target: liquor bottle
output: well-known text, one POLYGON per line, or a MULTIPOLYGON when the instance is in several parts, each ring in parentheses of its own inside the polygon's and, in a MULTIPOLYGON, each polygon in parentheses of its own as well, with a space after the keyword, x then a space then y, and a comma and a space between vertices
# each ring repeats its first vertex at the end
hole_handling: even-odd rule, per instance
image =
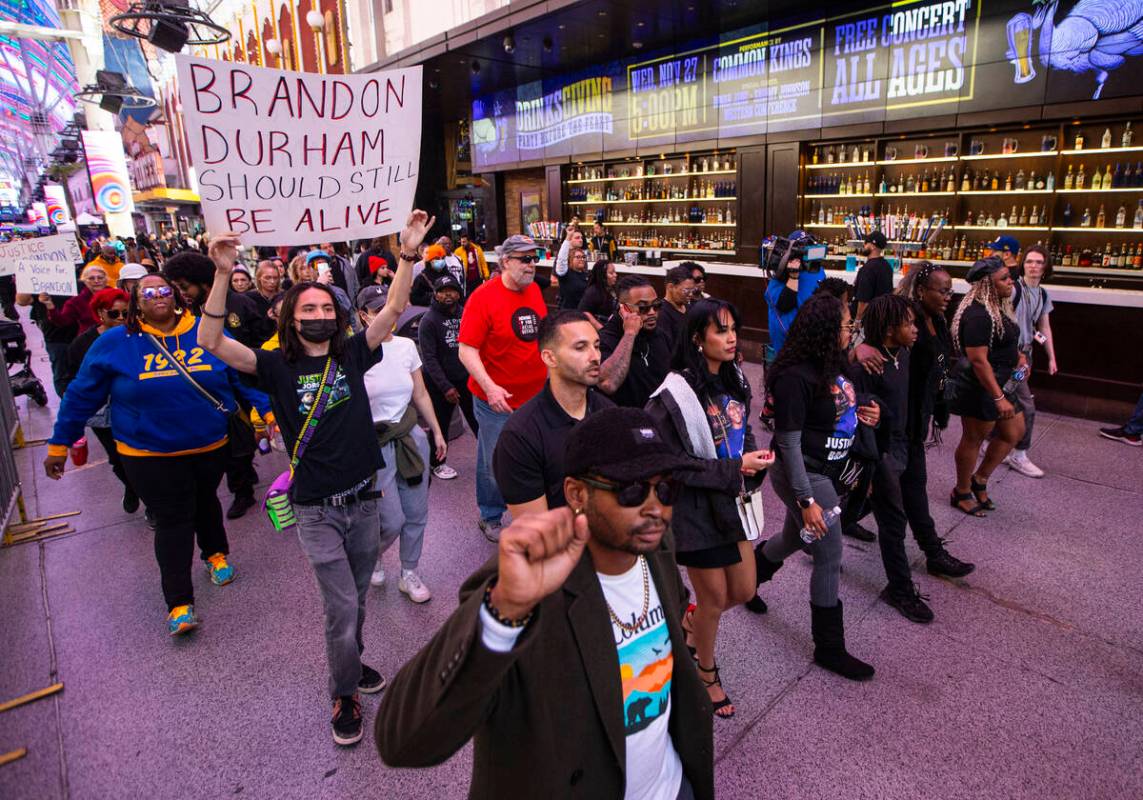
MULTIPOLYGON (((1122 165, 1118 162, 1116 162, 1110 188, 1120 188, 1123 184, 1123 179, 1124 175, 1122 165)), ((1105 184, 1105 188, 1108 188, 1105 184)))
POLYGON ((1140 199, 1134 215, 1133 228, 1136 229, 1143 229, 1143 199, 1140 199))
POLYGON ((960 190, 963 192, 967 192, 972 190, 972 186, 969 175, 969 173, 967 170, 963 173, 962 177, 960 190))
POLYGON ((905 185, 903 175, 898 176, 896 192, 899 193, 903 193, 905 190, 905 185))
POLYGON ((1092 191, 1101 191, 1103 188, 1103 178, 1101 173, 1097 166, 1092 179, 1091 187, 1092 191))
POLYGON ((860 163, 860 155, 858 146, 854 145, 851 157, 851 163, 860 163))
POLYGON ((973 211, 969 210, 964 223, 967 228, 973 225, 973 211))
POLYGON ((1117 212, 1115 226, 1117 228, 1124 228, 1126 221, 1126 207, 1122 203, 1117 212))
POLYGON ((950 169, 945 184, 945 192, 955 192, 956 188, 956 184, 955 169, 950 169))
POLYGON ((1106 190, 1111 189, 1113 184, 1113 178, 1111 165, 1108 163, 1103 179, 1102 187, 1106 190))
POLYGON ((966 245, 967 247, 966 237, 962 235, 958 248, 956 256, 956 260, 964 261, 966 256, 966 245))
POLYGON ((1089 208, 1085 207, 1083 214, 1081 218, 1080 227, 1091 227, 1092 219, 1089 208))
POLYGON ((998 172, 993 172, 991 177, 990 188, 993 192, 1000 188, 998 172))
POLYGON ((1131 264, 1132 268, 1137 269, 1143 268, 1143 246, 1141 246, 1137 243, 1133 254, 1131 264))
POLYGON ((911 194, 916 192, 917 188, 916 181, 914 176, 911 172, 906 178, 905 191, 911 194))
POLYGON ((1134 133, 1131 127, 1131 123, 1129 120, 1125 126, 1121 139, 1121 146, 1124 148, 1128 148, 1132 146, 1134 133))
POLYGON ((1085 141, 1083 132, 1080 129, 1075 136, 1073 149, 1078 150, 1083 150, 1085 141))
POLYGON ((999 219, 996 223, 996 227, 1001 228, 1008 228, 1008 220, 1006 216, 1005 212, 1002 211, 999 219))
POLYGON ((1010 171, 1006 176, 1005 180, 1004 189, 1005 193, 1013 190, 1013 177, 1010 171))
POLYGON ((1040 217, 1039 212, 1036 205, 1033 205, 1032 211, 1030 216, 1028 219, 1028 225, 1033 227, 1038 226, 1040 221, 1040 217))
POLYGON ((1026 210, 1026 206, 1021 206, 1020 213, 1018 218, 1017 225, 1022 227, 1028 225, 1028 218, 1026 210))
POLYGON ((991 211, 988 214, 988 215, 983 224, 988 227, 992 227, 996 226, 997 222, 993 215, 991 211))
POLYGON ((1085 169, 1083 163, 1081 163, 1075 179, 1074 189, 1081 190, 1086 188, 1086 184, 1085 169))
POLYGON ((883 173, 878 189, 878 194, 885 194, 889 192, 885 176, 883 173))
POLYGON ((1061 224, 1064 228, 1072 227, 1073 219, 1073 212, 1070 203, 1066 203, 1062 216, 1061 224))
POLYGON ((1075 188, 1075 176, 1073 172, 1073 165, 1069 164, 1064 179, 1063 187, 1066 191, 1075 188))
POLYGON ((1015 178, 1014 189, 1017 191, 1023 191, 1026 187, 1026 180, 1024 172, 1022 168, 1020 168, 1017 173, 1015 178))
POLYGON ((1047 176, 1045 183, 1045 189, 1050 192, 1055 192, 1055 182, 1054 171, 1050 171, 1047 176))
POLYGON ((831 164, 835 163, 835 155, 834 150, 831 146, 826 149, 826 163, 831 164))
POLYGON ((1104 207, 1101 203, 1096 219, 1096 228, 1104 228, 1106 223, 1106 217, 1104 207))
POLYGON ((1103 134, 1101 141, 1101 148, 1109 148, 1111 145, 1112 137, 1111 132, 1108 126, 1103 134))
POLYGON ((931 187, 929 175, 929 171, 926 169, 923 174, 920 187, 918 187, 921 192, 925 193, 929 192, 931 187))
POLYGON ((1031 186, 1036 190, 1041 191, 1045 189, 1046 183, 1044 177, 1042 176, 1037 177, 1033 171, 1031 186))
POLYGON ((868 172, 864 176, 862 193, 866 194, 870 194, 872 192, 870 178, 868 172))
POLYGON ((1111 244, 1107 242, 1101 256, 1100 263, 1101 266, 1106 268, 1111 267, 1112 263, 1111 244))

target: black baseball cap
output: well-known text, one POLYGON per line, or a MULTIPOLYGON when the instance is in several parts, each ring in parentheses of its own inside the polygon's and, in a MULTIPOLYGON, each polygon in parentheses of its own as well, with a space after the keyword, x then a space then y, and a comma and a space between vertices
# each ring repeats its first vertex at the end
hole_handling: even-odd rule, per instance
POLYGON ((879 249, 884 250, 888 243, 887 239, 881 231, 873 231, 864 236, 863 242, 872 244, 879 249))
POLYGON ((587 417, 573 427, 567 438, 565 453, 565 474, 570 477, 581 477, 591 474, 622 483, 647 479, 654 476, 699 469, 697 462, 672 448, 664 439, 652 417, 642 409, 614 407, 599 411, 587 417))
POLYGON ((369 311, 378 311, 386 305, 389 288, 387 285, 370 284, 362 288, 358 293, 356 299, 356 305, 358 309, 369 311))
POLYGON ((461 293, 461 287, 459 282, 455 276, 450 273, 438 278, 433 284, 434 293, 447 289, 453 289, 461 293))

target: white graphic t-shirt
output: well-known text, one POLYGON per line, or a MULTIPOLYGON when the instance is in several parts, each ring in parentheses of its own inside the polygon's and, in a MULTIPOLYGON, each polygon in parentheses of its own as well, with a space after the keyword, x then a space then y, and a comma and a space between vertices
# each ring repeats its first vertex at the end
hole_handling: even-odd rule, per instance
MULTIPOLYGON (((626 738, 626 800, 676 800, 681 783, 682 766, 668 729, 673 662, 673 654, 665 614, 649 571, 647 578, 650 595, 647 615, 636 631, 628 631, 611 622, 622 682, 623 714, 626 738)), ((639 558, 631 569, 620 575, 598 575, 606 601, 617 617, 631 627, 642 613, 644 598, 643 561, 639 558)))

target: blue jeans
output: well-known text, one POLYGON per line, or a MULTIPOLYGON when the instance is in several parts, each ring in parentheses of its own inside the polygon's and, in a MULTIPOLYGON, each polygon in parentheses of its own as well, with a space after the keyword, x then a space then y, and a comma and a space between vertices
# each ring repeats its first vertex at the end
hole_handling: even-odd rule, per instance
POLYGON ((1143 393, 1141 395, 1131 417, 1124 427, 1125 432, 1130 435, 1143 435, 1143 393))
POLYGON ((381 449, 385 464, 378 472, 378 488, 385 494, 379 499, 381 530, 379 557, 384 554, 396 539, 400 537, 400 557, 401 567, 406 570, 415 570, 419 562, 428 515, 429 460, 430 456, 427 436, 419 426, 415 426, 411 432, 424 463, 424 469, 419 484, 412 486, 398 474, 394 442, 387 443, 381 449))
POLYGON ((497 486, 492 467, 492 457, 499 436, 510 415, 492 410, 486 402, 478 397, 474 397, 474 414, 479 425, 478 440, 476 488, 478 506, 482 520, 499 520, 506 511, 507 507, 497 486))
POLYGON ((313 570, 323 602, 330 697, 354 695, 361 677, 362 630, 365 618, 365 606, 371 574, 378 554, 378 501, 366 500, 340 507, 294 504, 297 521, 297 534, 303 551, 313 570))

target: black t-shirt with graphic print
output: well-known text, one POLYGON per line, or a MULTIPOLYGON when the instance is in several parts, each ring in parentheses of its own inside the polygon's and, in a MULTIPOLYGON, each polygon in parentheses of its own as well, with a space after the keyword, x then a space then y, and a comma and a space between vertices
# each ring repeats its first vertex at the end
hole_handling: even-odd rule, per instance
MULTIPOLYGON (((347 340, 329 400, 297 468, 291 494, 293 501, 301 504, 312 503, 345 491, 366 480, 384 465, 373 429, 370 406, 363 379, 365 372, 382 360, 382 347, 371 352, 364 335, 356 335, 347 340)), ((257 350, 257 387, 269 395, 288 453, 292 454, 296 439, 312 404, 318 398, 326 357, 302 357, 293 363, 287 362, 280 351, 257 350)))

